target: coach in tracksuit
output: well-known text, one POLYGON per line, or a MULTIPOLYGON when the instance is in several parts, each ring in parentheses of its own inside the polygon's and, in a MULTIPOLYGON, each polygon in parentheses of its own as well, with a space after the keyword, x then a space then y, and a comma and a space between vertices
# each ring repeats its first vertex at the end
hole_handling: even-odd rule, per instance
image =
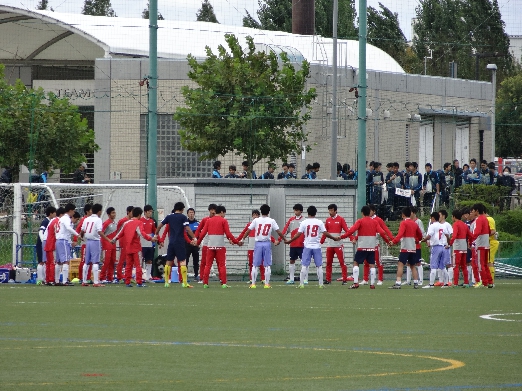
MULTIPOLYGON (((194 272, 195 280, 199 282, 199 263, 200 261, 199 246, 194 246, 189 243, 185 243, 186 251, 186 261, 188 266, 189 259, 192 255, 192 260, 194 272)), ((192 207, 187 210, 187 215, 189 223, 189 226, 192 232, 196 232, 198 227, 200 223, 195 217, 195 211, 192 207)))

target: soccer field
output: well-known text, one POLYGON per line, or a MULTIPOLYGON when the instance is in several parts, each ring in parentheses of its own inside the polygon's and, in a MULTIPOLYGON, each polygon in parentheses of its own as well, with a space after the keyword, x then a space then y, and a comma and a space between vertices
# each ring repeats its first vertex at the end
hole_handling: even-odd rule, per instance
POLYGON ((522 280, 497 280, 495 289, 414 289, 389 290, 384 286, 372 291, 367 285, 353 291, 336 283, 321 291, 313 281, 303 290, 274 281, 273 289, 249 289, 246 283, 232 283, 231 289, 222 289, 213 281, 208 290, 197 284, 194 289, 183 289, 175 283, 168 290, 159 284, 143 289, 114 285, 103 288, 83 287, 52 287, 23 284, 0 284, 0 389, 99 390, 232 390, 427 390, 522 389, 522 280))

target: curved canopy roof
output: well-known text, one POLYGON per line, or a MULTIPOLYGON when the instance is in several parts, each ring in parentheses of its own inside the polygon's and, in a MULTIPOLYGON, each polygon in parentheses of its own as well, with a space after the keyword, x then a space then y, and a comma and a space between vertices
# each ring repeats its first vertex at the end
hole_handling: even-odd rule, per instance
MULTIPOLYGON (((29 10, 0 5, 0 62, 8 64, 21 64, 62 62, 75 63, 93 62, 96 58, 129 56, 134 57, 148 57, 149 37, 149 21, 139 18, 101 17, 43 11, 29 10)), ((184 60, 189 53, 198 58, 206 58, 205 46, 208 45, 215 53, 218 45, 225 45, 224 37, 225 33, 235 34, 243 45, 247 35, 253 36, 255 44, 281 48, 292 48, 311 63, 332 64, 332 40, 315 36, 303 36, 282 32, 261 30, 203 22, 192 22, 165 20, 158 22, 158 57, 184 60)), ((371 45, 367 45, 367 66, 369 70, 404 73, 403 69, 393 58, 383 51, 371 45)), ((358 68, 358 42, 350 40, 339 40, 339 65, 358 68)))

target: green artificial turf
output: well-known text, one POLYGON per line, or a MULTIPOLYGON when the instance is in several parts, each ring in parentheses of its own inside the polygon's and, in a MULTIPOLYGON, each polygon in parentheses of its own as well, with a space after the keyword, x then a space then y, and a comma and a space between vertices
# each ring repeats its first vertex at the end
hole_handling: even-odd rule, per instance
POLYGON ((303 290, 276 281, 272 289, 248 289, 247 283, 231 282, 231 289, 221 289, 215 281, 206 289, 199 283, 192 289, 183 289, 175 283, 168 290, 159 284, 144 289, 113 285, 104 288, 82 287, 50 287, 25 284, 0 284, 0 390, 44 389, 53 390, 236 390, 427 390, 522 389, 522 280, 498 280, 494 289, 415 289, 388 290, 390 278, 385 285, 371 291, 367 285, 353 291, 336 283, 321 291, 313 281, 303 290), (479 315, 518 313, 496 317, 512 321, 486 320, 479 315))

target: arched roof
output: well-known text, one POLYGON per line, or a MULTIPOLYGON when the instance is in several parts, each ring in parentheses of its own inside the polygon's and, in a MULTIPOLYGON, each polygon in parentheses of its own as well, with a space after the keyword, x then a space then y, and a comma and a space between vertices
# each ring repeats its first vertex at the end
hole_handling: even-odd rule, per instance
MULTIPOLYGON (((149 39, 149 20, 138 18, 103 17, 21 9, 14 7, 0 5, 0 62, 11 64, 19 64, 65 62, 93 62, 96 58, 128 56, 133 57, 148 57, 149 39)), ((332 40, 315 36, 303 36, 283 32, 260 30, 235 26, 227 26, 213 23, 164 20, 158 22, 158 54, 159 58, 184 59, 189 53, 198 58, 206 58, 205 45, 210 46, 215 53, 218 45, 225 45, 224 34, 229 33, 235 34, 243 45, 247 35, 253 36, 255 43, 272 47, 289 47, 294 49, 312 63, 331 64, 332 48, 332 40)), ((403 69, 393 58, 383 51, 371 45, 367 45, 367 66, 369 70, 404 73, 403 69)), ((358 68, 359 51, 357 41, 347 40, 339 40, 339 65, 358 68)))

